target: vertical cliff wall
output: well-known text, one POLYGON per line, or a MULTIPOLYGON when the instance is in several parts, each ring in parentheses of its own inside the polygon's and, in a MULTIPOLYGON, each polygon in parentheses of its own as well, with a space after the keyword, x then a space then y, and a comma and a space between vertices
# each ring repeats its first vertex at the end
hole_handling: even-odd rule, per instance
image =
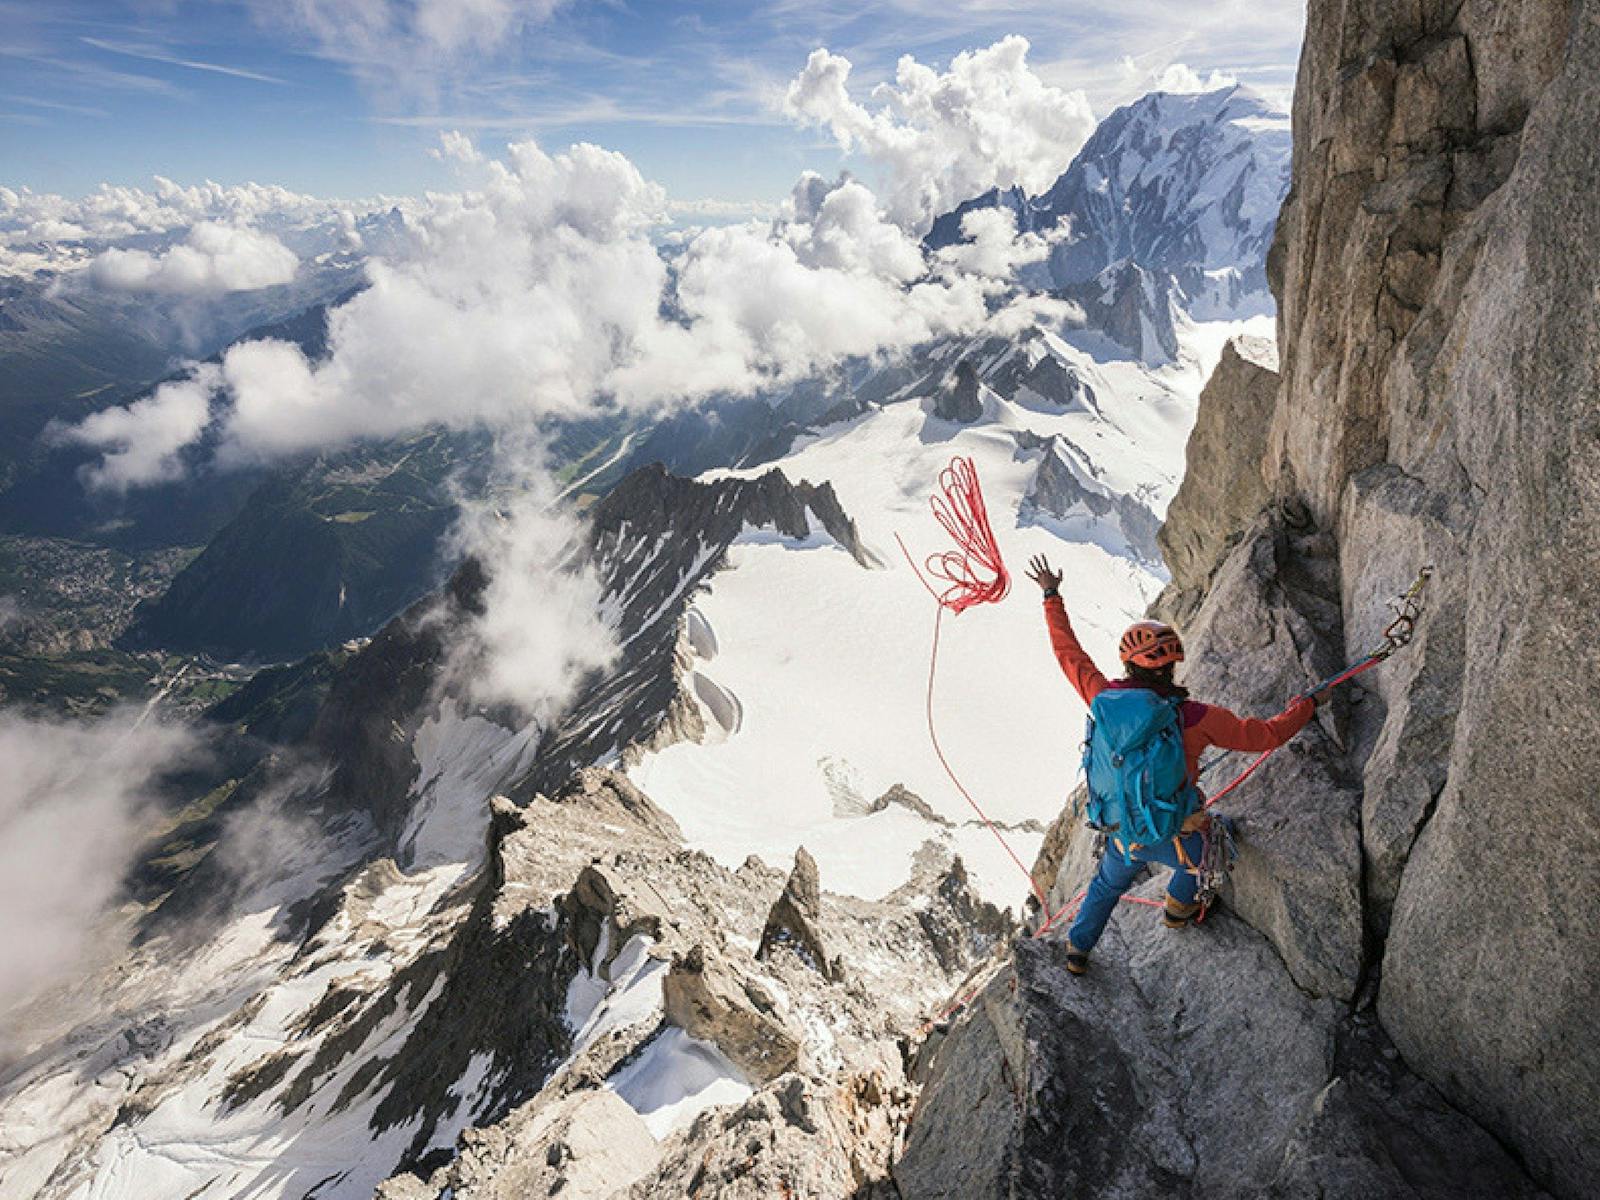
MULTIPOLYGON (((1205 389, 1184 481, 1159 538, 1173 581, 1153 609, 1181 626, 1188 652, 1183 679, 1198 697, 1260 716, 1378 644, 1391 615, 1385 604, 1430 564, 1435 578, 1412 644, 1332 697, 1312 725, 1220 806, 1240 825, 1240 855, 1222 907, 1201 930, 1164 931, 1146 910, 1118 909, 1083 978, 1066 974, 1057 943, 1025 940, 915 1058, 912 1077, 924 1086, 895 1175, 902 1196, 1124 1194, 1446 1198, 1592 1194, 1600 1165, 1600 1041, 1588 1035, 1600 965, 1600 736, 1600 81, 1600 0, 1311 0, 1295 104, 1292 182, 1268 269, 1279 306, 1279 364, 1235 346, 1205 389)), ((1071 904, 1095 869, 1080 789, 1049 833, 1033 872, 1055 912, 1071 904)), ((1203 781, 1214 790, 1244 765, 1238 758, 1203 781)))
MULTIPOLYGON (((1340 615, 1323 635, 1353 652, 1373 642, 1386 616, 1382 602, 1429 562, 1437 567, 1435 590, 1416 644, 1323 720, 1342 742, 1345 774, 1358 790, 1365 977, 1377 983, 1379 1016, 1409 1063, 1518 1151, 1536 1176, 1569 1195, 1588 1194, 1600 1165, 1600 1067, 1588 998, 1600 973, 1600 792, 1594 784, 1600 699, 1600 141, 1600 4, 1563 0, 1312 1, 1295 102, 1293 177, 1272 257, 1282 375, 1265 459, 1217 457, 1206 472, 1263 471, 1280 511, 1333 540, 1340 615)), ((1227 647, 1199 645, 1201 662, 1227 647)))

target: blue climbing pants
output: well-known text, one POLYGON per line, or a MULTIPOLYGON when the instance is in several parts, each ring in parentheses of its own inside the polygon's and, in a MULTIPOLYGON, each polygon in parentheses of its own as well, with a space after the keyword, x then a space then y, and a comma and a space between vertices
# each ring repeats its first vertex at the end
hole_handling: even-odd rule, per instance
MULTIPOLYGON (((1173 839, 1154 845, 1138 847, 1127 855, 1114 840, 1108 843, 1097 874, 1091 883, 1069 932, 1072 947, 1085 951, 1092 949, 1099 939, 1120 897, 1133 885, 1147 862, 1174 868, 1166 891, 1170 899, 1185 906, 1193 904, 1200 880, 1181 863, 1173 839)), ((1190 862, 1198 864, 1202 858, 1203 838, 1198 831, 1181 836, 1183 849, 1190 862)))

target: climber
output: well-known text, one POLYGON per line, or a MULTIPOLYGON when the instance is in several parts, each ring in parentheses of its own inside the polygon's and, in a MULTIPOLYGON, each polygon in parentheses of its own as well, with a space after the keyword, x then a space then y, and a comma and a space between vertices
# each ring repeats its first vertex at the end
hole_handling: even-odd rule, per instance
POLYGON ((1063 576, 1042 556, 1032 558, 1027 575, 1041 587, 1052 648, 1066 676, 1091 709, 1084 759, 1090 793, 1087 816, 1107 837, 1107 848, 1068 934, 1066 964, 1070 972, 1081 975, 1119 897, 1131 887, 1147 862, 1173 868, 1163 911, 1163 924, 1176 930, 1185 927, 1197 913, 1198 871, 1207 816, 1198 783, 1198 758, 1209 745, 1232 750, 1266 751, 1286 743, 1310 721, 1318 701, 1301 697, 1271 720, 1241 718, 1227 709, 1190 700, 1186 689, 1174 681, 1174 668, 1185 656, 1177 631, 1155 621, 1138 621, 1125 631, 1118 647, 1126 678, 1109 681, 1079 645, 1058 590, 1063 576))

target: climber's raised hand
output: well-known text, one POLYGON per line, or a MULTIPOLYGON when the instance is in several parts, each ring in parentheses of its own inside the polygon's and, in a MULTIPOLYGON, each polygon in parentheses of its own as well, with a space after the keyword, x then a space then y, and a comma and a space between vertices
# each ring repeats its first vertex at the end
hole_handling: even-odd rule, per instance
POLYGON ((1044 591, 1058 590, 1062 579, 1062 573, 1052 570, 1046 557, 1041 555, 1030 559, 1027 575, 1044 591))

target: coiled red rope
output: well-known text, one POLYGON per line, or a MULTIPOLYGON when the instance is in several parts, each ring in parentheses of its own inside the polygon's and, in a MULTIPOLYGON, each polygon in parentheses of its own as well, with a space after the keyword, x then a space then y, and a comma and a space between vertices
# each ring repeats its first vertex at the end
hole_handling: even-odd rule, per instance
MULTIPOLYGON (((1052 915, 1047 893, 954 771, 939 741, 935 719, 935 687, 943 612, 958 614, 976 605, 998 602, 1008 594, 1011 583, 988 515, 976 469, 970 459, 957 456, 938 476, 939 490, 929 499, 932 513, 954 542, 956 548, 928 556, 923 565, 928 575, 947 584, 938 591, 926 579, 897 533, 896 539, 914 573, 937 603, 926 693, 926 720, 931 742, 938 761, 958 793, 966 800, 1025 878, 1046 919, 1032 936, 1041 937, 1059 918, 1078 907, 1082 894, 1052 915)), ((1154 903, 1128 897, 1133 902, 1154 903)))
POLYGON ((902 539, 895 537, 914 572, 940 606, 958 614, 975 605, 998 602, 1008 594, 1011 583, 988 516, 974 463, 969 459, 957 456, 939 473, 938 490, 929 500, 933 515, 955 543, 956 548, 928 556, 924 565, 928 574, 948 584, 942 592, 935 590, 917 569, 902 539))
POLYGON ((939 490, 929 499, 933 515, 955 543, 955 548, 927 556, 923 566, 928 575, 947 584, 942 591, 934 589, 918 568, 900 535, 895 537, 914 573, 937 602, 925 703, 927 727, 937 759, 959 794, 966 800, 1024 876, 1042 906, 1048 907, 1045 892, 990 818, 955 773, 939 741, 935 720, 935 685, 943 614, 946 609, 957 615, 976 605, 998 602, 1009 593, 1010 579, 988 516, 976 468, 970 459, 958 456, 938 475, 939 490))

